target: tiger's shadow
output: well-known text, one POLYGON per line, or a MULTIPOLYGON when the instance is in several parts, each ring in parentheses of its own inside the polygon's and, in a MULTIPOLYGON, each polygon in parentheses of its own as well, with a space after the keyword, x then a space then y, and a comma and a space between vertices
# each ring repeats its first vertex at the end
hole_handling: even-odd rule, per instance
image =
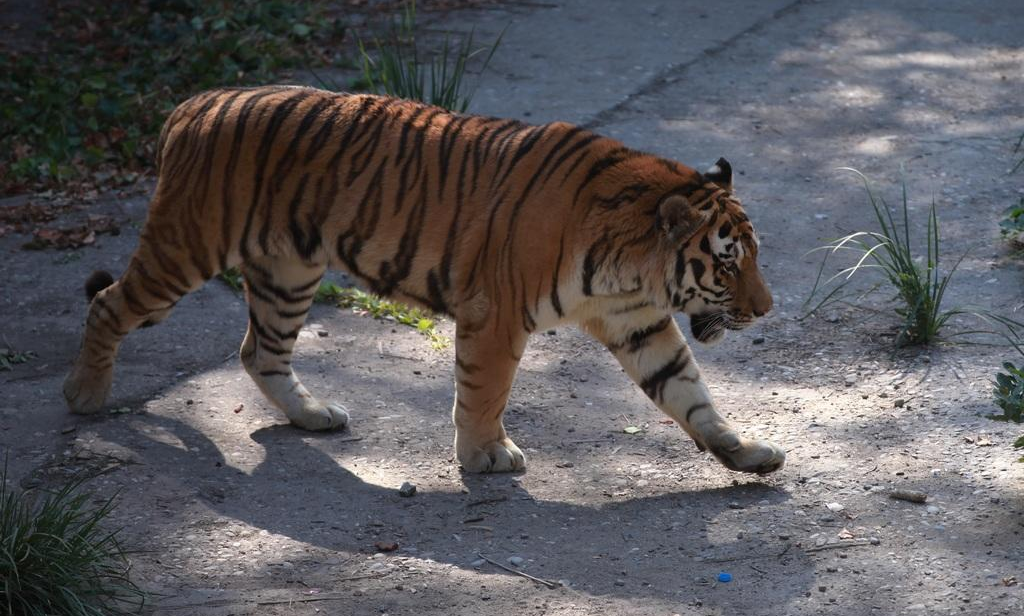
MULTIPOLYGON (((802 549, 792 549, 762 528, 750 528, 757 506, 771 507, 789 499, 787 492, 758 482, 721 488, 669 492, 594 505, 534 499, 514 475, 462 475, 464 489, 422 490, 412 498, 401 498, 395 486, 379 486, 360 477, 374 474, 338 434, 311 434, 281 424, 256 430, 250 436, 264 451, 263 459, 249 474, 232 467, 216 444, 199 431, 179 420, 149 413, 122 438, 172 485, 180 486, 178 524, 186 517, 185 504, 199 502, 219 514, 268 532, 345 555, 374 553, 376 543, 399 543, 398 555, 428 559, 470 569, 480 553, 502 561, 513 554, 527 559, 526 570, 534 576, 569 580, 575 590, 597 595, 640 596, 671 600, 714 594, 714 576, 723 568, 752 580, 771 568, 777 589, 769 600, 781 607, 813 585, 813 565, 802 549), (154 439, 138 428, 146 425, 175 433, 185 448, 154 439), (666 589, 662 582, 668 570, 675 584, 666 589)), ((737 583, 725 600, 732 606, 745 603, 737 583)), ((753 583, 749 586, 751 606, 765 606, 753 583)), ((611 475, 607 484, 594 489, 611 489, 611 475)))

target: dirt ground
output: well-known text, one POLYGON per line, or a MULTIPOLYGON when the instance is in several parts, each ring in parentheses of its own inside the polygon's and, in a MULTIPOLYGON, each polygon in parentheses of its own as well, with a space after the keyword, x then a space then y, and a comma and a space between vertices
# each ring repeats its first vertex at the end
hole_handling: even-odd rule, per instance
POLYGON ((573 328, 535 335, 520 369, 505 422, 529 460, 524 475, 462 475, 452 453, 453 350, 436 351, 413 330, 316 305, 297 347, 296 368, 312 391, 342 403, 353 413, 350 430, 314 435, 289 427, 240 368, 236 352, 247 322, 243 298, 216 281, 184 300, 165 324, 135 333, 123 345, 108 414, 86 418, 67 415, 59 385, 76 352, 86 307, 80 286, 92 268, 123 269, 145 213, 145 195, 105 194, 60 219, 106 214, 128 224, 79 251, 22 251, 25 235, 0 237, 0 329, 6 346, 36 355, 0 377, 0 441, 22 486, 40 485, 82 468, 97 475, 88 485, 102 495, 120 491, 116 520, 133 551, 134 579, 157 594, 154 614, 268 615, 331 614, 771 615, 1020 614, 1024 608, 1024 466, 1010 445, 1021 429, 990 421, 992 373, 1014 354, 1007 347, 960 345, 893 351, 896 318, 884 292, 800 321, 818 262, 805 254, 825 239, 868 227, 872 217, 860 185, 836 167, 857 167, 895 202, 902 167, 918 226, 935 200, 950 261, 967 251, 947 301, 1020 316, 1022 267, 997 236, 999 212, 1024 196, 1023 175, 1009 175, 1014 137, 1024 131, 1024 14, 1015 0, 963 2, 892 1, 636 2, 567 0, 548 3, 515 3, 435 17, 433 26, 475 31, 483 39, 509 26, 473 110, 541 122, 563 118, 700 168, 725 155, 738 172, 737 189, 762 237, 761 257, 777 308, 756 327, 695 351, 718 404, 746 434, 770 438, 789 452, 785 469, 764 479, 726 471, 663 418, 602 347, 573 328), (919 505, 887 498, 893 488, 924 491, 929 501, 919 505), (546 586, 495 566, 483 557, 552 583, 546 586), (416 496, 402 498, 397 489, 406 480, 417 486, 416 496))

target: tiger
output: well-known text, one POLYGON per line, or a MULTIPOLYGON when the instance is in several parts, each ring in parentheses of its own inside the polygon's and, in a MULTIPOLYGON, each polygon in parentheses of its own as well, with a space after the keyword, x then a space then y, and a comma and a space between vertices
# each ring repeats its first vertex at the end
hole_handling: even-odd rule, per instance
POLYGON ((350 424, 345 407, 312 396, 291 367, 293 348, 322 278, 329 267, 343 270, 369 292, 448 316, 454 322, 454 451, 466 473, 524 471, 525 456, 505 430, 503 416, 520 359, 532 333, 574 324, 604 345, 651 401, 729 470, 765 474, 782 468, 786 453, 772 442, 742 437, 717 409, 674 314, 686 313, 693 338, 709 345, 729 331, 746 328, 772 309, 772 297, 757 264, 759 238, 733 190, 732 167, 723 157, 703 174, 674 161, 631 149, 616 140, 564 121, 534 126, 518 121, 452 112, 436 106, 381 95, 337 93, 301 86, 214 89, 184 101, 169 115, 156 144, 156 183, 138 244, 119 279, 98 270, 85 283, 89 306, 79 353, 63 385, 63 394, 72 413, 95 413, 109 395, 118 347, 131 330, 163 321, 182 297, 234 265, 241 270, 250 319, 239 353, 243 367, 269 401, 300 429, 339 430, 350 424))

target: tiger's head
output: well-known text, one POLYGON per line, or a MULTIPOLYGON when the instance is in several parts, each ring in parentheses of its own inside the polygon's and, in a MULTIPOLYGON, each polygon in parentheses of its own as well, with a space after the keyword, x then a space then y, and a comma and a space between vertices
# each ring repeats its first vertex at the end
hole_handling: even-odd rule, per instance
POLYGON ((709 344, 719 341, 726 331, 744 329, 772 309, 772 297, 757 264, 759 240, 740 202, 732 194, 732 172, 730 164, 723 158, 700 177, 702 186, 664 195, 657 206, 656 219, 665 259, 664 295, 669 307, 690 316, 691 331, 698 341, 709 344))

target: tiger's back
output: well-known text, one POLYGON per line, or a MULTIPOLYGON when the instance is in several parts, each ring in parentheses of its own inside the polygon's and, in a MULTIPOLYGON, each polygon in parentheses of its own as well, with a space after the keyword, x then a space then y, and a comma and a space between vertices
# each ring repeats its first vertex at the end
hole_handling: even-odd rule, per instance
POLYGON ((307 261, 321 256, 352 274, 373 292, 420 304, 450 315, 458 305, 488 284, 488 274, 502 273, 501 285, 518 284, 516 277, 551 278, 552 271, 538 271, 537 264, 556 260, 561 229, 570 228, 571 209, 529 203, 532 192, 541 193, 545 183, 561 184, 575 159, 595 154, 597 137, 567 124, 529 126, 515 121, 454 114, 410 101, 367 95, 341 95, 305 88, 220 90, 201 95, 181 105, 169 118, 161 139, 159 181, 148 224, 168 235, 178 234, 193 277, 204 280, 219 271, 263 255, 296 255, 307 261), (506 263, 503 273, 487 265, 500 257, 506 263), (546 151, 541 160, 530 153, 546 151))
POLYGON ((297 86, 207 91, 181 104, 166 121, 158 146, 158 182, 138 247, 121 278, 95 277, 86 285, 91 304, 81 351, 63 390, 73 412, 96 412, 108 396, 118 345, 132 329, 162 321, 180 298, 226 268, 239 265, 245 279, 250 322, 240 353, 243 365, 266 396, 297 426, 315 430, 344 427, 350 417, 340 405, 316 399, 291 369, 292 350, 326 268, 344 268, 371 291, 452 315, 456 323, 456 453, 467 471, 521 470, 526 458, 506 434, 501 419, 517 366, 531 332, 569 322, 578 324, 606 344, 653 401, 730 468, 766 473, 781 466, 785 455, 773 444, 739 438, 714 408, 671 312, 688 312, 698 339, 711 340, 727 328, 742 328, 769 310, 772 302, 756 265, 757 242, 748 219, 731 192, 731 170, 723 158, 714 172, 703 175, 683 165, 629 149, 618 142, 562 122, 534 127, 517 121, 456 114, 435 107, 387 97, 337 94, 297 86))

